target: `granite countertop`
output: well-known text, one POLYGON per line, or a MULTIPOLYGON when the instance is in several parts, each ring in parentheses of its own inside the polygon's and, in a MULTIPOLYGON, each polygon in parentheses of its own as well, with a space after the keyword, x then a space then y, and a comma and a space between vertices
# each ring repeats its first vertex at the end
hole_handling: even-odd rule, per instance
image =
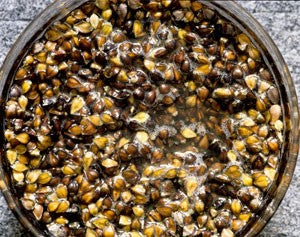
MULTIPOLYGON (((288 65, 296 86, 297 91, 299 96, 300 90, 300 46, 299 42, 300 34, 300 1, 286 1, 260 0, 254 1, 248 0, 236 0, 261 23, 269 33, 279 48, 288 65)), ((9 49, 22 31, 37 14, 54 0, 0 0, 0 63, 1 65, 9 49)), ((284 199, 276 213, 259 237, 300 237, 300 164, 298 162, 292 183, 284 199)), ((16 237, 27 236, 22 228, 7 206, 4 197, 0 193, 0 237, 16 237)))

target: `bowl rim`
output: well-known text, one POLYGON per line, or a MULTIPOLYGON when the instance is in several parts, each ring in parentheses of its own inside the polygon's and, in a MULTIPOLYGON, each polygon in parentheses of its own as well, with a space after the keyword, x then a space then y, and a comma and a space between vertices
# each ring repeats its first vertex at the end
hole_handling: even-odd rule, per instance
MULTIPOLYGON (((288 109, 290 116, 286 121, 290 126, 291 135, 289 137, 288 157, 279 181, 276 183, 277 187, 273 194, 273 198, 268 201, 261 212, 261 216, 257 217, 243 236, 247 237, 256 236, 265 226, 274 214, 283 199, 292 179, 297 160, 299 148, 299 109, 297 96, 292 78, 287 65, 275 43, 259 22, 242 7, 233 0, 199 0, 205 4, 212 7, 219 12, 226 18, 238 23, 247 30, 247 35, 255 42, 252 36, 248 34, 249 29, 255 37, 259 40, 261 44, 268 53, 275 67, 278 71, 286 93, 288 104, 288 109)), ((23 31, 11 48, 6 57, 0 70, 0 101, 2 112, 6 99, 3 95, 8 91, 11 83, 7 82, 14 68, 18 67, 21 59, 20 55, 24 54, 23 49, 28 48, 31 44, 30 42, 34 36, 43 34, 48 25, 61 18, 80 5, 89 0, 56 0, 48 6, 39 14, 35 18, 23 31), (40 31, 41 27, 44 31, 40 31)), ((8 205, 23 227, 32 234, 37 237, 47 236, 30 221, 20 207, 18 202, 11 191, 9 184, 9 179, 5 171, 3 164, 4 160, 3 155, 3 148, 2 146, 0 157, 0 187, 8 205)), ((2 120, 1 129, 3 130, 4 124, 2 120)))

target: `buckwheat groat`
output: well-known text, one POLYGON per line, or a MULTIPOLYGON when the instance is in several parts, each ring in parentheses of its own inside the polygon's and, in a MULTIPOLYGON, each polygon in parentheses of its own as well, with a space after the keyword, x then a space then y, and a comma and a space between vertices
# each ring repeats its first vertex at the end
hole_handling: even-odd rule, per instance
POLYGON ((284 123, 278 90, 260 52, 246 35, 216 12, 198 1, 182 0, 127 0, 97 0, 87 2, 47 29, 43 37, 34 42, 19 67, 12 84, 6 104, 5 136, 7 161, 10 165, 13 184, 23 206, 33 218, 37 219, 52 235, 61 237, 68 236, 104 237, 117 236, 199 236, 208 237, 213 236, 230 237, 237 236, 251 218, 261 207, 266 192, 276 178, 283 138, 284 123))

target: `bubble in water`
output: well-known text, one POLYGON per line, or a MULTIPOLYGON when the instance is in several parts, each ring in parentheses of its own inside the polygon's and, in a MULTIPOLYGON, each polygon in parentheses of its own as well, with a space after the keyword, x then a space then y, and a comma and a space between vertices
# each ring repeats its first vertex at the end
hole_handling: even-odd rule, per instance
POLYGON ((207 132, 205 127, 203 123, 198 123, 197 128, 197 133, 202 136, 204 136, 207 132))
POLYGON ((154 131, 149 131, 150 135, 150 138, 153 140, 158 136, 159 132, 163 130, 167 130, 168 132, 170 137, 175 136, 177 134, 177 130, 172 126, 164 125, 156 125, 154 129, 152 130, 154 131))

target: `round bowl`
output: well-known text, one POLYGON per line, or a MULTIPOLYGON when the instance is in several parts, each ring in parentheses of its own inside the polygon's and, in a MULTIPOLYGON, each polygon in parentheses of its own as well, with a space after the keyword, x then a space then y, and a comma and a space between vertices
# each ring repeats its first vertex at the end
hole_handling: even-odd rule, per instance
MULTIPOLYGON (((258 22, 240 6, 234 1, 228 1, 216 0, 212 1, 204 0, 200 0, 206 5, 216 10, 223 16, 240 28, 253 42, 262 54, 264 59, 270 70, 280 91, 283 110, 285 129, 284 144, 282 148, 280 165, 276 179, 264 198, 262 207, 241 232, 236 235, 245 237, 256 236, 265 226, 276 211, 286 192, 292 179, 293 174, 297 159, 299 145, 299 112, 297 98, 293 81, 287 66, 280 52, 268 34, 258 22)), ((15 191, 12 186, 4 154, 4 146, 5 142, 3 133, 5 125, 4 120, 4 106, 13 77, 23 57, 34 41, 42 35, 51 23, 65 16, 71 11, 79 6, 88 0, 59 0, 54 2, 49 6, 25 29, 11 49, 6 58, 0 71, 0 81, 1 111, 0 115, 2 120, 0 142, 1 147, 0 154, 0 186, 9 207, 26 230, 30 232, 32 236, 49 236, 49 233, 37 222, 30 219, 15 195, 15 191)))

